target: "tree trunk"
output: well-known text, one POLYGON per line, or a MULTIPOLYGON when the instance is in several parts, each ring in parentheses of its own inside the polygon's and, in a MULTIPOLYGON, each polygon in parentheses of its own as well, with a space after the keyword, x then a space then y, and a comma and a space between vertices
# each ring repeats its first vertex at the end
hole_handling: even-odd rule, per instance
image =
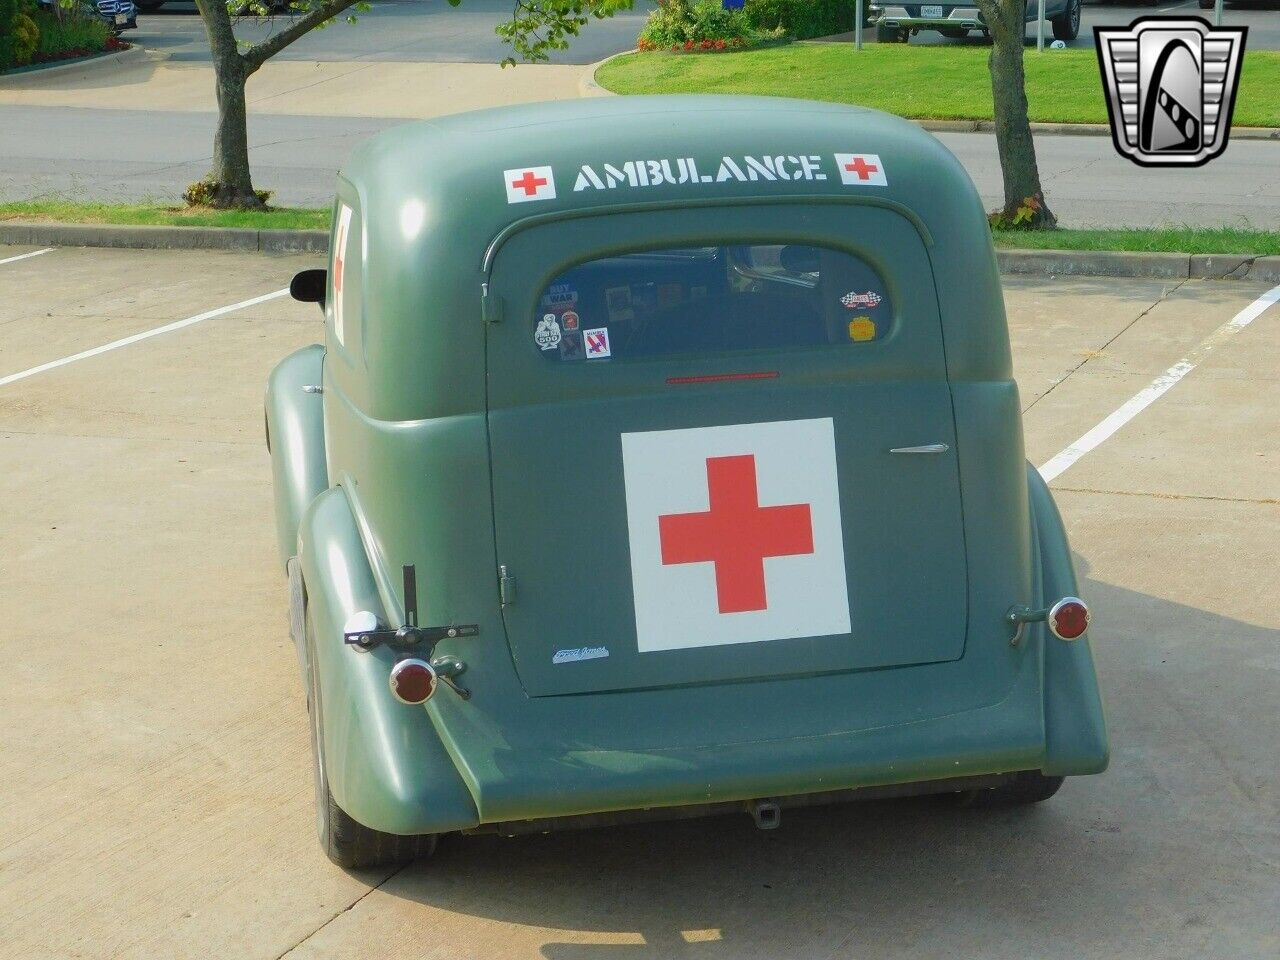
POLYGON ((261 209, 266 206, 254 190, 249 166, 245 85, 248 77, 253 71, 238 50, 225 0, 196 0, 209 38, 214 68, 218 113, 210 178, 209 203, 215 207, 250 209, 261 209))
POLYGON ((1040 181, 1034 144, 1029 122, 1024 73, 1025 0, 987 0, 979 3, 991 33, 993 43, 989 60, 994 109, 994 125, 1003 178, 1004 206, 997 214, 1001 225, 1048 229, 1056 228, 1056 219, 1045 202, 1040 181))

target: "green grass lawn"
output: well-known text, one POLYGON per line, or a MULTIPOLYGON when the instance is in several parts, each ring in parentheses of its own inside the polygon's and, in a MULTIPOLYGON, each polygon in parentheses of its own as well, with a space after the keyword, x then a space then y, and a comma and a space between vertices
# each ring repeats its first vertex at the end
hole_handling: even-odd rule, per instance
POLYGON ((1250 229, 1173 227, 1156 229, 1067 229, 1052 231, 993 231, 996 247, 1012 249, 1033 249, 1168 252, 1199 254, 1237 254, 1261 256, 1280 256, 1280 232, 1250 229))
MULTIPOLYGON (((605 88, 620 94, 665 93, 735 93, 795 97, 864 105, 914 119, 991 119, 993 110, 986 49, 978 47, 926 47, 873 44, 858 52, 849 44, 803 43, 752 51, 709 55, 687 55, 658 52, 625 55, 609 62, 598 71, 597 79, 605 88)), ((1027 89, 1031 121, 1106 123, 1108 118, 1094 51, 1074 49, 1037 54, 1033 49, 1025 54, 1027 89)), ((1236 126, 1280 126, 1280 52, 1246 51, 1234 117, 1236 126)))
POLYGON ((0 203, 0 222, 12 220, 131 225, 196 226, 235 227, 258 229, 328 229, 331 215, 329 210, 282 208, 262 212, 226 211, 207 208, 189 208, 147 204, 124 205, 41 200, 0 203))

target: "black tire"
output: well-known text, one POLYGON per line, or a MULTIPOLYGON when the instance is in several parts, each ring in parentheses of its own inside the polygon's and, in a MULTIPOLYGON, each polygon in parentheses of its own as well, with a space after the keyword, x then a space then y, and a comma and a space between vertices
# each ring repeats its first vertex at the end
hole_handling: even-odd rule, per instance
POLYGON ((374 830, 351 818, 335 801, 329 789, 325 769, 321 731, 322 704, 315 669, 315 643, 312 619, 304 599, 304 628, 307 653, 305 675, 311 735, 318 837, 322 848, 333 863, 345 869, 358 869, 401 864, 428 857, 435 851, 438 835, 396 835, 374 830))
POLYGON ((908 39, 908 33, 900 28, 876 27, 876 39, 878 43, 905 43, 908 39))
POLYGON ((962 807, 985 808, 1019 806, 1042 802, 1055 795, 1065 780, 1062 776, 1048 777, 1037 771, 1024 771, 1014 774, 1011 780, 996 788, 960 791, 954 795, 957 805, 962 807))
POLYGON ((1055 39, 1067 42, 1075 40, 1079 33, 1081 14, 1081 0, 1068 0, 1067 8, 1061 16, 1050 21, 1055 39))

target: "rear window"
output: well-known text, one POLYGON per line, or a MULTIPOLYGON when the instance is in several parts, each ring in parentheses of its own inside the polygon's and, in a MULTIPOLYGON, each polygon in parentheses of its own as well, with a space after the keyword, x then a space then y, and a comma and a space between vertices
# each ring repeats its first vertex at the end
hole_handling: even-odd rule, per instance
POLYGON ((547 360, 557 362, 589 362, 800 347, 833 346, 852 348, 885 337, 894 313, 882 280, 868 264, 849 253, 826 248, 788 244, 756 244, 647 251, 583 262, 556 278, 540 295, 531 326, 533 344, 547 360))

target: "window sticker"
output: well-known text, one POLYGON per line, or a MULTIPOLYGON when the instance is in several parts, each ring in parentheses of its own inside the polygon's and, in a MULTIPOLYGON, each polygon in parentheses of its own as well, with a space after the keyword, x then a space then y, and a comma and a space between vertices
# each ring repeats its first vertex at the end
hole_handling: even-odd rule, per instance
POLYGON ((876 336, 876 324, 870 317, 865 315, 856 317, 849 321, 848 328, 849 340, 856 342, 862 342, 874 340, 876 336))
POLYGON ((572 331, 576 331, 579 329, 580 321, 579 315, 576 311, 570 310, 566 310, 560 317, 562 329, 567 332, 572 331))
POLYGON ((554 349, 560 344, 562 339, 561 328, 554 314, 546 314, 536 327, 534 336, 535 342, 541 350, 545 351, 554 349))
POLYGON ((585 359, 585 352, 581 334, 575 332, 563 333, 559 346, 561 360, 576 360, 585 359))
POLYGON ((540 301, 542 306, 548 310, 562 310, 571 308, 578 303, 578 292, 570 283, 557 283, 551 285, 540 301))
POLYGON ((348 248, 352 209, 343 203, 340 207, 334 245, 335 253, 333 268, 333 289, 334 301, 333 310, 334 334, 339 345, 344 345, 344 275, 349 257, 348 248))
POLYGON ((841 299, 841 303, 846 307, 852 309, 875 309, 882 301, 882 297, 874 291, 869 290, 862 293, 852 291, 844 295, 841 299))
POLYGON ((611 348, 608 328, 597 328, 584 331, 585 351, 587 359, 606 358, 611 357, 611 348))
POLYGON ((633 319, 635 315, 632 306, 630 286, 621 286, 606 289, 605 293, 606 303, 610 322, 623 322, 633 319))
POLYGON ((657 304, 660 309, 677 305, 681 303, 683 299, 683 288, 681 284, 677 283, 665 283, 659 285, 657 289, 657 304))

